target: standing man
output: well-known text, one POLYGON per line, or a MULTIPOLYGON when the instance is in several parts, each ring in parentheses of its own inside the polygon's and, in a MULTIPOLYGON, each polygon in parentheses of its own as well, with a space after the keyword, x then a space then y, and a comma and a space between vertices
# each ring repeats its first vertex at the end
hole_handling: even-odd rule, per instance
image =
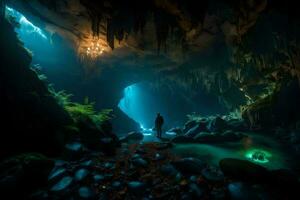
POLYGON ((155 126, 157 133, 157 137, 160 138, 161 138, 162 132, 162 128, 164 121, 163 117, 159 114, 161 113, 158 113, 156 118, 155 121, 155 126))

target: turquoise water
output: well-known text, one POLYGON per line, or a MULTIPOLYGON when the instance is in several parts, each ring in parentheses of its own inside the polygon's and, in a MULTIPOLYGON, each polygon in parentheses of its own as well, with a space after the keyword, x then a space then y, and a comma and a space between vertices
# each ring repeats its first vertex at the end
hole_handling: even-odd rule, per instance
POLYGON ((280 150, 281 148, 279 144, 275 140, 268 137, 251 133, 249 138, 240 142, 230 143, 225 143, 217 145, 203 144, 178 144, 174 146, 173 151, 176 155, 186 157, 196 157, 209 163, 214 165, 218 165, 219 161, 224 158, 235 158, 248 160, 266 167, 269 169, 290 168, 288 162, 289 156, 280 150), (268 162, 257 162, 247 157, 252 150, 261 150, 268 153, 268 162))

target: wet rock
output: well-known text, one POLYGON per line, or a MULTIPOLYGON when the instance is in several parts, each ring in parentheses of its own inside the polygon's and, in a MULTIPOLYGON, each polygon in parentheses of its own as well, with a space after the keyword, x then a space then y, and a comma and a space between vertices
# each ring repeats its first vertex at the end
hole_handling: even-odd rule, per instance
POLYGON ((67 171, 65 168, 54 168, 50 174, 48 178, 49 181, 52 182, 56 181, 62 177, 62 176, 66 175, 67 171))
POLYGON ((39 154, 30 153, 32 154, 24 154, 17 156, 15 156, 7 160, 1 162, 0 167, 0 192, 3 197, 10 197, 10 199, 22 199, 28 195, 34 190, 44 186, 47 184, 49 175, 54 166, 54 161, 51 160, 39 154))
POLYGON ((212 182, 222 182, 224 180, 224 176, 222 172, 221 170, 220 172, 220 170, 216 168, 210 167, 211 168, 206 168, 202 170, 202 175, 207 181, 212 182))
POLYGON ((173 132, 177 135, 182 135, 183 134, 183 130, 179 127, 175 127, 177 128, 172 128, 169 130, 167 131, 169 132, 173 132))
POLYGON ((148 166, 148 162, 142 158, 138 157, 140 158, 136 158, 132 160, 133 165, 137 166, 138 167, 147 167, 148 166))
POLYGON ((258 195, 253 189, 251 186, 245 183, 241 182, 233 182, 228 185, 228 188, 230 199, 235 200, 257 200, 261 199, 258 195))
POLYGON ((115 166, 115 164, 111 162, 105 162, 103 166, 104 168, 109 169, 113 169, 115 166))
POLYGON ((222 134, 221 135, 223 141, 230 141, 235 142, 233 141, 238 141, 244 138, 246 135, 243 134, 238 132, 234 132, 229 130, 227 131, 226 131, 222 134))
POLYGON ((210 195, 211 199, 218 200, 229 199, 225 197, 227 197, 227 189, 223 187, 217 188, 218 187, 214 187, 211 192, 210 195))
POLYGON ((194 120, 190 121, 187 121, 189 122, 185 123, 183 130, 184 133, 188 132, 189 130, 195 126, 196 126, 197 122, 194 120))
POLYGON ((173 143, 195 143, 196 142, 193 138, 185 136, 178 136, 174 138, 171 140, 173 143))
POLYGON ((217 136, 216 133, 202 132, 201 132, 194 137, 195 141, 195 142, 200 143, 209 143, 221 141, 223 140, 219 137, 221 136, 217 136))
POLYGON ((96 183, 100 183, 105 180, 105 177, 103 175, 99 174, 95 174, 93 177, 93 178, 95 182, 96 183))
POLYGON ((81 166, 85 167, 89 167, 93 165, 93 161, 91 160, 88 160, 81 162, 81 166))
POLYGON ((153 160, 158 161, 165 159, 165 156, 161 155, 163 154, 157 153, 156 153, 153 159, 153 160))
POLYGON ((55 192, 61 192, 65 190, 71 185, 73 181, 73 177, 67 176, 65 177, 64 177, 51 188, 50 191, 55 192))
POLYGON ((82 188, 81 186, 78 190, 78 193, 79 197, 83 198, 84 199, 93 199, 94 196, 95 198, 95 192, 92 188, 84 186, 82 188))
POLYGON ((84 169, 80 169, 76 171, 74 178, 76 181, 82 181, 83 180, 88 176, 89 172, 88 170, 84 169))
POLYGON ((246 122, 242 119, 231 119, 227 121, 228 127, 229 128, 232 130, 237 131, 245 131, 249 129, 249 127, 248 127, 246 122))
POLYGON ((207 127, 205 126, 207 126, 206 122, 201 122, 203 121, 199 122, 198 122, 195 126, 188 130, 185 134, 185 136, 189 137, 193 137, 192 138, 198 134, 200 132, 207 131, 207 127))
POLYGON ((246 160, 235 159, 231 158, 225 158, 220 161, 219 164, 222 171, 225 175, 226 176, 228 176, 237 180, 242 180, 248 182, 263 182, 268 181, 270 176, 269 171, 265 168, 259 165, 258 165, 246 160))
POLYGON ((227 127, 228 129, 228 125, 225 120, 224 121, 221 117, 217 116, 219 117, 216 117, 210 121, 207 127, 209 131, 213 132, 217 132, 224 131, 227 127))
POLYGON ((81 143, 77 142, 71 142, 73 143, 69 143, 65 145, 65 147, 66 149, 71 151, 74 152, 78 152, 83 150, 83 145, 81 143))
POLYGON ((138 181, 132 181, 128 183, 128 188, 129 192, 139 196, 139 195, 143 195, 145 193, 146 189, 146 184, 142 182, 138 181))
POLYGON ((111 185, 114 189, 118 190, 122 187, 122 183, 119 181, 113 181, 111 185))
POLYGON ((166 165, 162 165, 160 169, 161 173, 166 176, 175 176, 179 173, 178 172, 174 166, 170 164, 164 164, 166 165))
POLYGON ((202 170, 207 166, 206 163, 205 163, 199 159, 190 157, 191 158, 184 158, 177 161, 172 162, 172 165, 178 170, 184 174, 201 174, 202 170))
POLYGON ((194 199, 200 199, 204 194, 204 190, 197 185, 198 184, 192 183, 189 185, 189 192, 194 199))
POLYGON ((129 134, 120 140, 122 142, 127 142, 132 140, 134 141, 138 141, 143 140, 144 136, 142 133, 138 132, 129 132, 131 133, 127 133, 129 134))

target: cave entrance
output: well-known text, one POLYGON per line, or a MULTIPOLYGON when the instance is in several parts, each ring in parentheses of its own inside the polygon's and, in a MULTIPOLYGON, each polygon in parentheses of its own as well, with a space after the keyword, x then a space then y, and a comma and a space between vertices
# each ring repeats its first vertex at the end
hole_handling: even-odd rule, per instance
POLYGON ((150 82, 139 82, 141 83, 136 83, 129 86, 124 89, 124 96, 119 102, 118 107, 133 120, 140 124, 141 129, 146 130, 152 129, 154 127, 154 123, 157 113, 159 113, 163 116, 165 121, 164 126, 164 131, 170 130, 170 128, 182 126, 188 119, 187 115, 194 113, 200 114, 201 116, 205 116, 217 114, 224 114, 226 110, 223 104, 220 103, 218 97, 210 94, 200 89, 194 94, 174 84, 170 87, 163 85, 156 87, 150 82))
POLYGON ((154 122, 157 112, 165 113, 163 107, 163 103, 160 98, 157 98, 154 93, 149 90, 149 85, 146 83, 136 83, 129 86, 124 89, 124 94, 123 98, 119 102, 118 107, 127 115, 132 119, 138 123, 139 123, 142 130, 148 130, 153 128, 154 122))

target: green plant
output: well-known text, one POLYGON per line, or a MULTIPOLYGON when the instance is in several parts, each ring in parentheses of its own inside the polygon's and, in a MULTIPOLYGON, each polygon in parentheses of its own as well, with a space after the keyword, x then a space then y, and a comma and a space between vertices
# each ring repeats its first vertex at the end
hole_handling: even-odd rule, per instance
POLYGON ((85 117, 91 118, 93 122, 97 125, 101 124, 104 121, 112 119, 114 117, 112 114, 113 109, 104 109, 98 112, 94 109, 95 102, 90 102, 87 96, 82 103, 73 102, 69 99, 74 95, 70 94, 69 94, 64 91, 55 92, 55 91, 52 86, 51 88, 50 86, 50 90, 54 97, 61 106, 68 112, 75 122, 77 122, 80 118, 85 117))

